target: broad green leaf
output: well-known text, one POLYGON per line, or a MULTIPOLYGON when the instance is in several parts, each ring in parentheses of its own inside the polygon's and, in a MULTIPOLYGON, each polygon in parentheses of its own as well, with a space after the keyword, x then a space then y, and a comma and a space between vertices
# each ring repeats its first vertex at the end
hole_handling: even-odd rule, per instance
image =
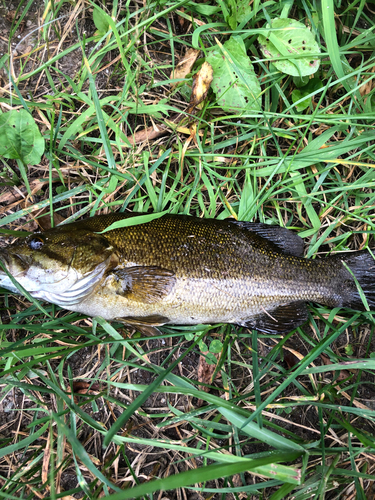
POLYGON ((209 350, 212 353, 220 353, 223 347, 223 345, 221 341, 216 339, 210 343, 209 350))
POLYGON ((93 13, 93 21, 99 33, 103 35, 107 33, 109 29, 109 24, 106 18, 107 17, 105 13, 97 6, 95 6, 93 13))
POLYGON ((309 76, 299 77, 293 77, 293 82, 296 87, 297 88, 301 88, 306 86, 309 82, 309 76))
POLYGON ((206 352, 208 351, 208 347, 206 343, 203 340, 198 343, 198 346, 201 352, 206 352))
POLYGON ((243 112, 256 111, 260 110, 260 101, 259 97, 261 92, 260 86, 252 64, 246 53, 246 49, 243 40, 238 36, 232 36, 224 45, 208 54, 207 61, 212 66, 214 75, 211 86, 216 95, 218 104, 227 112, 243 112))
POLYGON ((229 25, 232 29, 236 29, 237 25, 247 18, 251 13, 252 9, 249 0, 231 0, 230 3, 231 10, 231 14, 228 19, 226 19, 229 25))
POLYGON ((301 99, 305 99, 296 106, 297 111, 300 112, 307 108, 311 102, 312 98, 308 96, 317 90, 323 87, 322 81, 318 78, 313 78, 309 80, 307 84, 300 88, 294 89, 292 93, 292 98, 293 104, 297 102, 301 99))
POLYGON ((220 7, 218 6, 214 6, 202 3, 190 2, 189 3, 189 9, 205 16, 210 16, 215 14, 220 11, 220 7))
POLYGON ((250 2, 247 0, 238 0, 237 5, 237 19, 238 23, 240 23, 246 19, 251 13, 252 12, 252 8, 250 2))
POLYGON ((13 110, 0 115, 0 155, 10 159, 19 159, 25 164, 35 165, 39 163, 44 152, 45 146, 45 142, 31 114, 24 109, 19 110, 13 110))
POLYGON ((267 59, 271 59, 276 68, 280 71, 293 76, 301 77, 313 74, 318 70, 320 62, 316 57, 320 52, 319 46, 310 30, 301 22, 291 19, 283 19, 277 18, 272 20, 271 27, 268 23, 266 28, 271 28, 267 35, 260 35, 258 39, 263 54, 267 59))
POLYGON ((296 106, 297 111, 300 112, 304 111, 310 105, 311 99, 312 98, 306 98, 306 96, 310 94, 307 92, 301 89, 294 89, 292 92, 292 99, 293 103, 297 103, 299 100, 304 99, 303 101, 299 102, 296 106))

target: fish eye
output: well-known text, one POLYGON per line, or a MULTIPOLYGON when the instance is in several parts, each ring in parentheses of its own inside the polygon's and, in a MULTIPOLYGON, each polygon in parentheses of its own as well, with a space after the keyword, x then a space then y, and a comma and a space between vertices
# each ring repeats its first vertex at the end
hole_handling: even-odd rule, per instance
POLYGON ((29 248, 32 250, 40 250, 44 244, 44 239, 40 236, 35 236, 37 237, 33 237, 28 243, 29 248))

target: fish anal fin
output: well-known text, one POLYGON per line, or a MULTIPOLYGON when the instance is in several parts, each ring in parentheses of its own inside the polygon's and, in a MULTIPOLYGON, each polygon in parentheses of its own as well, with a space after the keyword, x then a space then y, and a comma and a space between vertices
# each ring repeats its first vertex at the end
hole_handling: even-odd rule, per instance
POLYGON ((304 257, 304 242, 302 238, 292 231, 286 228, 267 224, 236 221, 235 224, 243 228, 253 232, 274 244, 281 251, 286 254, 298 257, 304 257))
POLYGON ((285 305, 279 306, 272 310, 261 313, 241 323, 241 326, 254 329, 264 333, 279 334, 283 334, 287 333, 301 325, 308 319, 308 314, 305 302, 301 301, 297 301, 285 305))
POLYGON ((115 320, 120 322, 135 329, 141 333, 146 336, 154 336, 161 335, 160 331, 157 327, 165 324, 169 322, 169 318, 160 315, 152 315, 144 317, 127 317, 115 318, 115 320))
POLYGON ((116 280, 120 283, 120 287, 117 293, 131 300, 148 304, 152 304, 158 302, 164 297, 169 294, 175 285, 176 279, 173 272, 157 266, 135 266, 115 271, 112 273, 116 280))
POLYGON ((142 317, 128 317, 116 318, 116 320, 121 321, 125 323, 136 327, 140 325, 144 325, 159 326, 169 323, 169 318, 156 314, 142 317))

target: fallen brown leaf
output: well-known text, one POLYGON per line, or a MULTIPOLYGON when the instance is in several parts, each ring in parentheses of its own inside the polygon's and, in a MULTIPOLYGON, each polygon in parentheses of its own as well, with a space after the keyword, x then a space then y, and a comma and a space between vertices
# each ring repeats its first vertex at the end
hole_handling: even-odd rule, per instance
POLYGON ((202 66, 198 73, 194 76, 193 80, 192 93, 188 109, 188 113, 191 113, 195 107, 201 103, 206 97, 212 81, 213 77, 213 71, 211 65, 205 62, 202 66))
POLYGON ((293 349, 286 345, 285 345, 283 349, 284 349, 284 354, 285 356, 285 352, 289 352, 294 356, 300 361, 300 360, 304 359, 304 356, 299 352, 293 349))
POLYGON ((83 381, 74 381, 73 384, 73 392, 79 394, 95 393, 96 392, 100 390, 100 386, 98 383, 94 384, 90 384, 89 382, 83 381))
MULTIPOLYGON (((36 221, 42 231, 48 230, 51 229, 51 218, 50 214, 46 214, 41 216, 36 219, 36 221)), ((56 226, 65 220, 62 216, 57 213, 54 212, 53 215, 54 226, 56 226)), ((45 209, 41 213, 45 213, 49 210, 45 209)))
MULTIPOLYGON (((0 196, 0 203, 11 203, 20 199, 26 197, 27 193, 26 188, 23 186, 19 188, 15 186, 16 187, 8 187, 0 196)), ((49 182, 48 178, 43 179, 35 179, 30 182, 31 195, 33 195, 41 189, 45 184, 49 182)), ((52 178, 52 182, 55 182, 59 180, 58 176, 57 178, 52 178)))
POLYGON ((294 353, 284 349, 284 359, 287 364, 289 369, 291 369, 299 363, 299 359, 298 358, 294 353))
POLYGON ((16 10, 11 10, 7 12, 6 16, 5 16, 7 21, 12 22, 15 20, 16 20, 16 16, 17 12, 16 10))
POLYGON ((243 486, 242 480, 240 474, 235 474, 232 478, 233 483, 234 487, 239 487, 243 486))
MULTIPOLYGON (((283 348, 284 352, 284 357, 285 355, 285 353, 288 352, 292 354, 296 359, 300 361, 304 359, 304 355, 303 355, 299 352, 291 348, 286 345, 285 344, 283 348)), ((316 384, 315 375, 313 374, 309 374, 308 377, 309 377, 311 382, 315 388, 316 390, 316 384)), ((311 366, 315 367, 314 363, 311 363, 311 366)), ((292 358, 290 358, 289 361, 291 361, 293 364, 292 358)))
MULTIPOLYGON (((340 370, 340 372, 337 379, 339 381, 346 379, 350 376, 350 374, 348 370, 340 370)), ((324 365, 329 365, 334 364, 330 361, 329 357, 322 353, 320 356, 324 365)))
MULTIPOLYGON (((202 66, 198 73, 194 76, 193 81, 192 94, 188 109, 188 113, 192 112, 196 106, 204 100, 210 87, 213 76, 213 71, 211 66, 205 62, 202 66)), ((126 138, 132 146, 133 145, 154 139, 168 133, 172 130, 178 127, 177 123, 181 117, 179 113, 168 121, 166 119, 165 124, 151 126, 136 133, 126 138)), ((184 78, 190 71, 200 51, 193 49, 189 49, 184 58, 176 67, 172 73, 170 78, 184 78)), ((184 133, 187 133, 188 128, 184 128, 184 133)), ((180 122, 180 126, 184 126, 180 122)))
MULTIPOLYGON (((183 79, 190 73, 193 66, 201 50, 191 48, 186 51, 185 56, 179 62, 175 68, 172 72, 170 76, 171 79, 183 79)), ((180 82, 176 82, 171 85, 171 88, 174 89, 180 82)))
MULTIPOLYGON (((216 365, 207 363, 205 355, 207 352, 201 354, 199 359, 198 368, 198 381, 203 384, 207 384, 208 385, 212 383, 212 376, 215 370, 216 366, 216 365)), ((202 386, 202 390, 205 392, 209 392, 209 388, 204 386, 202 386)))
MULTIPOLYGON (((364 103, 366 103, 368 97, 374 87, 374 81, 375 80, 371 79, 364 84, 359 87, 359 91, 361 96, 366 96, 364 100, 364 103)), ((374 73, 375 69, 375 65, 371 70, 371 73, 374 73)))
POLYGON ((131 145, 134 145, 142 142, 151 140, 159 137, 169 132, 167 127, 164 125, 156 125, 140 131, 131 136, 128 136, 127 138, 131 145))
MULTIPOLYGON (((97 392, 101 390, 100 384, 96 383, 97 384, 90 384, 89 382, 83 381, 73 381, 72 385, 74 402, 77 404, 78 403, 78 399, 77 395, 82 394, 97 394, 97 392)), ((69 385, 66 392, 71 395, 70 387, 69 385)))
MULTIPOLYGON (((186 33, 187 30, 190 24, 190 21, 187 19, 181 16, 178 16, 178 23, 181 33, 186 33)), ((185 11, 184 7, 181 7, 180 10, 181 12, 185 12, 185 11)))

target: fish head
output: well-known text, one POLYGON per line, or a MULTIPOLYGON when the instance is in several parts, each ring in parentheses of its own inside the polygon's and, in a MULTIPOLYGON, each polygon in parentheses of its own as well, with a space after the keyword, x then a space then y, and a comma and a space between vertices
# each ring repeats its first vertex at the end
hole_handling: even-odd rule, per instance
POLYGON ((108 268, 112 268, 116 257, 113 248, 104 236, 87 230, 77 230, 73 231, 67 226, 61 226, 44 232, 36 233, 16 242, 0 251, 0 259, 8 274, 0 268, 0 286, 19 294, 19 290, 9 276, 9 274, 27 291, 34 297, 54 303, 66 308, 80 302, 89 295, 101 279, 108 268))

